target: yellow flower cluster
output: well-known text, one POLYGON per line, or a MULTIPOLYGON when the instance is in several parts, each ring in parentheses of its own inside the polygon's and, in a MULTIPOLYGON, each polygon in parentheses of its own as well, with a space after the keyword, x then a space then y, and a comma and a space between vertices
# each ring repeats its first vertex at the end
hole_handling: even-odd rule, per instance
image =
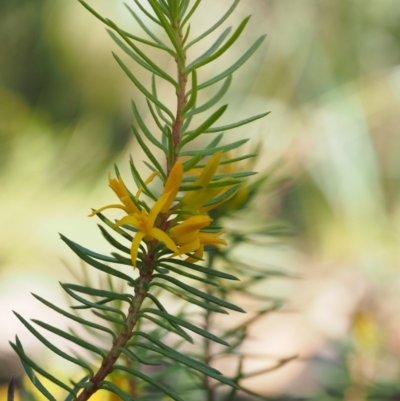
MULTIPOLYGON (((133 226, 137 230, 131 245, 131 257, 133 266, 136 267, 140 244, 143 240, 148 246, 153 245, 158 241, 163 243, 167 249, 171 251, 172 256, 188 255, 187 261, 195 262, 203 258, 205 245, 210 245, 219 249, 223 245, 227 245, 226 241, 219 237, 226 231, 222 230, 213 233, 200 231, 211 225, 212 220, 206 213, 212 209, 219 206, 222 202, 207 206, 208 202, 224 193, 226 187, 207 188, 218 168, 222 152, 218 152, 211 157, 193 184, 199 189, 189 191, 174 205, 184 174, 182 162, 177 161, 172 168, 166 182, 162 193, 160 197, 151 208, 147 210, 140 205, 139 200, 143 188, 139 188, 134 198, 131 196, 120 176, 113 178, 109 177, 109 186, 115 192, 121 203, 108 205, 94 211, 90 217, 106 209, 115 208, 121 209, 127 214, 115 223, 116 228, 125 225, 133 226)), ((155 172, 145 182, 146 186, 157 176, 155 172)))

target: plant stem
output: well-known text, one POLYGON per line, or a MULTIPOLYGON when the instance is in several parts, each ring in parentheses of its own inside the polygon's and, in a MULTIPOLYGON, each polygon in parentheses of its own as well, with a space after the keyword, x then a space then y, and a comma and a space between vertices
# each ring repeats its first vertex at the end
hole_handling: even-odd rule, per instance
POLYGON ((148 285, 152 278, 152 267, 149 265, 147 270, 143 270, 143 274, 141 274, 135 289, 135 296, 130 306, 126 321, 127 327, 124 327, 113 343, 112 347, 103 362, 101 366, 94 376, 89 380, 93 385, 89 388, 85 388, 76 399, 76 401, 87 401, 95 392, 99 390, 101 382, 105 379, 106 376, 112 372, 114 364, 118 359, 121 353, 120 348, 124 348, 129 340, 132 332, 137 322, 137 316, 140 310, 142 304, 146 296, 148 285))
MULTIPOLYGON (((186 92, 187 76, 186 67, 184 61, 183 64, 177 55, 175 59, 177 66, 178 85, 178 89, 176 92, 177 100, 176 115, 172 127, 173 156, 173 160, 171 160, 168 166, 168 174, 169 171, 177 160, 178 156, 177 148, 181 140, 181 129, 183 125, 184 119, 182 115, 182 111, 187 102, 186 92)), ((183 43, 183 34, 181 25, 181 21, 179 18, 177 21, 173 22, 172 27, 176 35, 177 41, 182 50, 185 60, 186 58, 183 43)))

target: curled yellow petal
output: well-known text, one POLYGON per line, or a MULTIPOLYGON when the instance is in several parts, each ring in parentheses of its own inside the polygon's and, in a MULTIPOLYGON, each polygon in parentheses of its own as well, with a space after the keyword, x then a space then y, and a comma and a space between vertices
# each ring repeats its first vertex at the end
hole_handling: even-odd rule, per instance
POLYGON ((171 236, 175 238, 187 235, 193 231, 197 231, 207 226, 211 223, 212 219, 210 217, 203 215, 193 216, 190 217, 180 224, 170 229, 171 236))
POLYGON ((149 235, 150 235, 156 239, 164 243, 167 248, 174 252, 178 255, 182 254, 181 253, 178 249, 176 245, 173 241, 166 233, 161 230, 157 228, 152 228, 149 233, 149 235))
POLYGON ((161 210, 162 213, 167 213, 172 204, 175 199, 180 187, 183 175, 183 166, 181 162, 177 161, 172 168, 166 182, 163 192, 163 194, 169 194, 167 199, 161 210))
POLYGON ((108 205, 95 210, 90 214, 87 216, 92 217, 97 214, 103 211, 104 210, 114 208, 121 209, 128 213, 128 212, 125 206, 118 204, 110 204, 112 205, 108 205))
MULTIPOLYGON (((148 177, 144 183, 146 186, 151 182, 155 179, 154 178, 160 173, 157 171, 155 172, 154 172, 148 177)), ((143 186, 141 186, 138 190, 135 196, 136 199, 138 199, 143 190, 143 186)))
POLYGON ((140 232, 138 232, 135 236, 132 242, 131 247, 131 258, 133 266, 136 267, 137 261, 137 257, 139 249, 140 243, 144 237, 145 235, 144 233, 140 232))

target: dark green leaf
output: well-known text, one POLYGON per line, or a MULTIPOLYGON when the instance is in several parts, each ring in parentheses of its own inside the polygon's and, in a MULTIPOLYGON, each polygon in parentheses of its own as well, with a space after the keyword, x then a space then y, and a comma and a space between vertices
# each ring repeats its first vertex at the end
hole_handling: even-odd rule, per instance
POLYGON ((117 395, 124 401, 139 401, 139 400, 127 394, 123 391, 117 386, 113 383, 109 381, 102 381, 99 386, 102 389, 107 390, 117 395))
POLYGON ((218 298, 212 295, 199 290, 180 281, 174 278, 167 275, 155 274, 153 276, 153 280, 159 278, 157 279, 162 279, 168 281, 185 290, 189 292, 210 302, 212 302, 220 306, 239 312, 246 313, 243 309, 235 305, 224 300, 218 298))
POLYGON ((198 86, 198 91, 205 88, 216 83, 221 80, 230 75, 243 65, 254 53, 265 39, 265 34, 255 41, 253 45, 232 65, 227 69, 221 73, 207 81, 203 83, 198 86))
POLYGON ((114 52, 113 55, 116 60, 121 67, 134 84, 143 94, 143 95, 159 107, 168 114, 171 118, 172 119, 174 119, 174 117, 170 110, 164 105, 148 91, 132 73, 128 68, 122 61, 114 52))
POLYGON ((150 377, 139 371, 125 366, 119 365, 114 365, 114 370, 120 370, 125 371, 147 382, 153 386, 157 388, 170 397, 174 400, 177 401, 184 401, 184 400, 168 388, 161 383, 155 380, 150 377))
POLYGON ((251 16, 248 16, 240 23, 238 27, 232 35, 224 45, 218 50, 212 53, 213 54, 206 58, 204 57, 205 55, 201 56, 199 60, 196 61, 186 69, 189 71, 193 68, 199 68, 213 61, 225 53, 236 41, 240 36, 248 22, 251 16))
POLYGON ((170 264, 177 264, 208 275, 230 280, 239 280, 238 278, 230 274, 224 272, 205 267, 195 264, 178 259, 175 259, 167 258, 162 260, 162 263, 159 265, 169 268, 170 264))
POLYGON ((124 313, 120 310, 119 309, 108 306, 104 306, 103 303, 106 303, 111 301, 110 299, 106 299, 95 303, 87 300, 74 293, 71 289, 70 291, 68 284, 64 284, 60 283, 60 284, 65 291, 73 298, 85 305, 87 307, 71 307, 74 309, 87 309, 91 308, 108 311, 111 312, 121 315, 125 321, 126 317, 124 313))
POLYGON ((150 142, 154 145, 160 149, 165 153, 166 153, 166 149, 154 136, 147 127, 144 122, 138 110, 134 101, 133 100, 131 101, 133 113, 140 128, 150 142))
POLYGON ((250 139, 242 139, 244 140, 237 141, 223 146, 212 148, 193 150, 184 151, 180 152, 180 156, 194 156, 199 154, 203 156, 206 156, 211 155, 219 151, 227 152, 228 151, 236 148, 239 147, 248 141, 250 139))
POLYGON ((229 34, 232 28, 228 26, 225 30, 210 47, 207 51, 191 63, 186 67, 186 70, 189 71, 194 67, 195 69, 198 64, 200 66, 201 62, 209 57, 218 49, 225 39, 229 34))
POLYGON ((157 282, 153 282, 152 285, 155 286, 161 287, 182 299, 186 301, 196 305, 203 308, 204 309, 212 311, 217 313, 228 314, 228 312, 224 309, 218 307, 210 303, 206 303, 199 300, 195 298, 189 296, 181 291, 174 288, 168 285, 161 283, 157 282))
POLYGON ((111 245, 120 250, 128 254, 130 254, 130 249, 127 247, 126 247, 120 243, 110 235, 106 229, 100 225, 98 225, 99 228, 103 236, 111 245))
POLYGON ((223 340, 216 336, 184 320, 164 312, 151 308, 143 308, 140 313, 140 315, 147 313, 152 313, 165 318, 166 320, 171 321, 196 333, 215 342, 228 346, 229 344, 223 340))
POLYGON ((240 121, 235 123, 219 127, 211 128, 207 129, 205 133, 214 133, 220 131, 224 131, 236 128, 250 123, 264 117, 269 114, 270 114, 270 112, 266 112, 240 121))
MULTIPOLYGON (((172 321, 169 321, 169 324, 177 330, 183 338, 184 338, 188 341, 193 344, 193 340, 179 325, 172 321)), ((150 293, 149 292, 146 294, 146 298, 151 299, 153 303, 157 306, 158 309, 168 314, 167 310, 164 307, 160 301, 154 296, 150 293)))
POLYGON ((48 324, 44 322, 40 321, 36 319, 32 319, 32 321, 41 327, 53 333, 74 343, 82 347, 99 355, 103 358, 106 356, 104 352, 90 343, 66 332, 48 324))
POLYGON ((73 363, 82 367, 88 371, 92 375, 94 375, 92 368, 87 364, 77 359, 72 357, 55 346, 42 335, 28 322, 20 315, 14 311, 14 313, 16 316, 27 329, 39 340, 52 351, 61 357, 73 363))
POLYGON ((109 333, 114 339, 115 337, 115 333, 108 328, 89 321, 72 314, 67 312, 62 309, 57 307, 46 300, 37 295, 33 293, 32 294, 33 296, 41 302, 50 308, 59 313, 79 323, 93 328, 102 331, 109 333))
POLYGON ((188 111, 195 106, 197 98, 197 85, 198 87, 197 80, 197 73, 195 69, 193 69, 192 74, 192 78, 191 95, 189 100, 186 104, 182 110, 181 115, 184 116, 187 112, 188 111))
MULTIPOLYGON (((231 6, 227 11, 222 17, 221 19, 217 21, 214 25, 202 34, 189 43, 185 48, 186 49, 187 49, 207 36, 214 31, 220 26, 221 26, 224 21, 229 17, 234 10, 238 4, 240 0, 234 0, 234 1, 231 6)), ((198 0, 195 5, 197 7, 201 0, 198 0)), ((184 23, 189 17, 190 19, 190 14, 185 20, 184 23)))
MULTIPOLYGON (((65 384, 50 374, 45 370, 39 366, 26 355, 24 351, 17 338, 17 344, 10 342, 11 346, 18 355, 23 363, 24 367, 27 366, 33 369, 46 378, 58 386, 69 392, 76 396, 76 392, 65 384)), ((38 389, 47 398, 52 401, 56 401, 54 397, 49 393, 39 381, 36 376, 31 369, 25 369, 25 370, 32 382, 38 389)))
POLYGON ((99 270, 112 275, 120 278, 130 283, 135 284, 134 279, 127 275, 115 269, 94 260, 88 256, 77 247, 75 243, 64 236, 60 234, 61 238, 79 257, 92 266, 99 270))
POLYGON ((195 130, 184 133, 185 138, 181 141, 178 147, 178 150, 182 149, 186 144, 192 141, 197 137, 202 134, 205 133, 208 128, 215 122, 219 119, 226 110, 228 106, 229 105, 225 105, 221 107, 209 117, 197 128, 195 130))
POLYGON ((149 158, 156 168, 164 178, 165 179, 166 177, 165 173, 153 152, 149 149, 143 140, 141 136, 134 126, 132 124, 131 126, 134 134, 139 144, 147 156, 149 158))
POLYGON ((202 105, 191 110, 187 113, 186 112, 186 117, 193 116, 193 115, 201 113, 211 108, 212 107, 225 95, 229 88, 232 81, 232 75, 229 75, 225 80, 223 84, 217 93, 208 101, 202 105))

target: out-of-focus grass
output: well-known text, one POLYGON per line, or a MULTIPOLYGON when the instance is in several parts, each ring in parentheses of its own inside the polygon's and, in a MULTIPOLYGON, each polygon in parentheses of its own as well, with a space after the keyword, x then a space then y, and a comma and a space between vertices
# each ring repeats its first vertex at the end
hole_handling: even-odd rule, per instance
MULTIPOLYGON (((238 52, 259 34, 268 32, 267 44, 236 74, 230 99, 233 104, 230 114, 235 119, 269 109, 273 113, 266 119, 231 135, 256 137, 264 142, 265 166, 280 158, 286 162, 286 175, 292 178, 291 185, 273 198, 274 212, 293 224, 297 232, 292 244, 297 250, 297 261, 281 252, 280 262, 303 273, 305 280, 285 287, 283 297, 293 294, 289 304, 298 307, 306 318, 300 321, 299 352, 315 339, 310 332, 316 331, 326 340, 345 341, 354 313, 368 305, 383 339, 374 362, 379 368, 373 379, 391 380, 400 368, 398 362, 400 325, 390 317, 400 311, 396 295, 399 289, 399 200, 400 164, 398 160, 400 115, 400 8, 395 0, 246 0, 240 5, 236 20, 252 10, 253 18, 244 40, 239 43, 238 52)), ((20 274, 22 280, 30 274, 56 274, 57 255, 64 252, 57 240, 57 231, 70 231, 71 235, 87 243, 98 240, 84 215, 108 196, 105 177, 112 161, 121 154, 136 151, 129 132, 129 99, 138 93, 112 60, 109 49, 113 46, 102 26, 75 2, 13 0, 0 3, 0 32, 2 39, 0 54, 0 227, 0 275, 20 274)), ((199 11, 199 31, 212 24, 214 13, 221 12, 229 2, 207 0, 199 11)), ((122 3, 102 1, 95 4, 103 12, 124 22, 128 30, 135 31, 135 24, 125 15, 122 3)), ((221 61, 221 69, 239 55, 230 53, 221 61)), ((275 322, 274 330, 283 331, 286 320, 275 322)), ((327 349, 323 340, 319 349, 314 349, 311 356, 327 349)), ((10 310, 12 305, 0 303, 0 308, 10 310)), ((281 389, 291 386, 283 379, 281 389)), ((260 385, 262 391, 268 392, 265 382, 260 385)), ((305 370, 301 367, 291 377, 298 375, 305 370)), ((208 75, 206 66, 201 74, 208 75)))

